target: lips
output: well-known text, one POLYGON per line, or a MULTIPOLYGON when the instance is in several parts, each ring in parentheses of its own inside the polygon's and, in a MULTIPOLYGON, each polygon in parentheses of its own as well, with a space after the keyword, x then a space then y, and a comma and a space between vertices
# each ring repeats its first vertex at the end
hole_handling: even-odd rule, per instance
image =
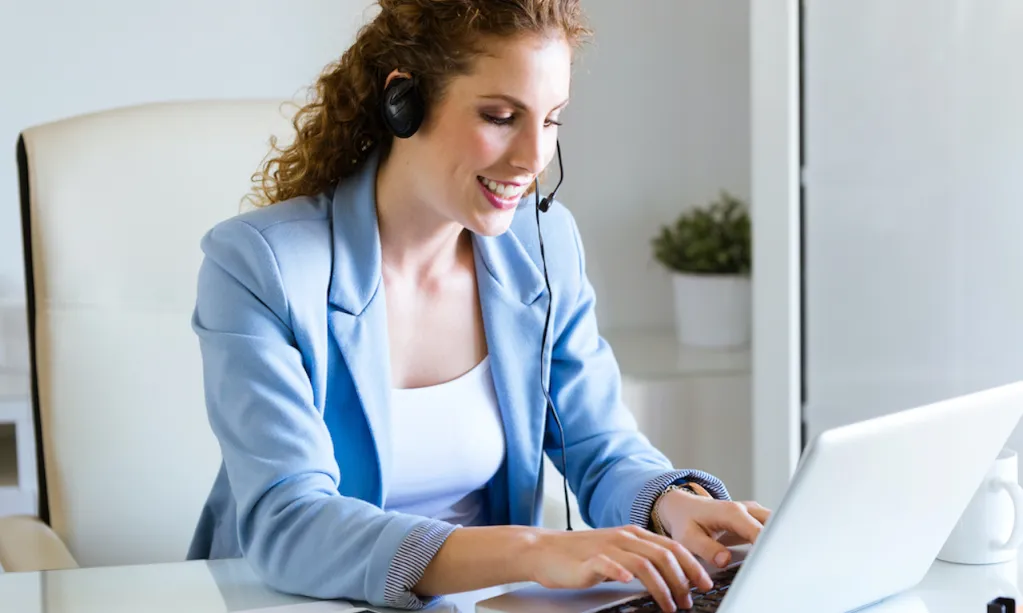
POLYGON ((481 192, 491 205, 495 208, 503 211, 513 209, 517 206, 528 184, 523 185, 519 185, 504 183, 500 183, 479 176, 477 180, 481 192), (493 189, 490 185, 494 185, 493 189))
POLYGON ((477 176, 477 181, 487 190, 502 200, 519 200, 528 187, 528 183, 521 184, 509 182, 503 182, 481 176, 477 176))

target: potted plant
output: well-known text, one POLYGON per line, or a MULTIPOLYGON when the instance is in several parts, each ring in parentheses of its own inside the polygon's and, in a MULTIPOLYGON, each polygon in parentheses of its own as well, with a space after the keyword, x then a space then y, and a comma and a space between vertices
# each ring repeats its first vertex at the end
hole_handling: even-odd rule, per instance
POLYGON ((704 347, 733 347, 747 344, 750 338, 751 318, 751 225, 747 205, 741 200, 722 189, 717 199, 705 206, 693 208, 681 214, 673 224, 663 226, 652 241, 654 258, 671 272, 673 281, 676 333, 681 344, 704 347))

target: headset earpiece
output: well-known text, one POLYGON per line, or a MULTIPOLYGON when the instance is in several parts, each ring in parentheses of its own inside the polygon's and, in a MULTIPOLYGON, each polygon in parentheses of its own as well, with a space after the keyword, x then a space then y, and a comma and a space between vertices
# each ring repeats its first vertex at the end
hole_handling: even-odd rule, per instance
POLYGON ((425 103, 419 90, 418 84, 415 77, 396 77, 386 86, 381 99, 381 113, 385 124, 392 134, 399 138, 409 138, 417 131, 423 120, 425 113, 425 103))

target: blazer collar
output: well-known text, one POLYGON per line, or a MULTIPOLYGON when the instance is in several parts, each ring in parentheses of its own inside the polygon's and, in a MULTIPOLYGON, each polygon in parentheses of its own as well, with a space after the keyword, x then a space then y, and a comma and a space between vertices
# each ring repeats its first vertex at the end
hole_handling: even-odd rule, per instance
MULTIPOLYGON (((502 289, 524 304, 529 305, 536 301, 545 291, 545 280, 542 272, 537 266, 518 237, 511 230, 497 236, 485 236, 473 234, 475 249, 487 272, 502 289)), ((525 214, 520 208, 516 215, 525 214)))
POLYGON ((381 252, 376 204, 375 180, 378 161, 375 152, 356 173, 339 182, 334 192, 331 215, 333 246, 333 259, 329 298, 333 305, 352 315, 361 315, 381 284, 381 252))
MULTIPOLYGON (((377 291, 382 281, 381 270, 381 252, 376 204, 376 177, 379 164, 379 151, 374 151, 358 171, 338 184, 334 191, 331 207, 333 254, 332 276, 328 298, 333 305, 352 315, 361 315, 377 291)), ((532 304, 544 292, 545 284, 543 274, 516 235, 509 231, 494 237, 473 235, 474 247, 487 272, 503 290, 524 304, 532 304)), ((516 214, 527 214, 524 204, 516 214)))

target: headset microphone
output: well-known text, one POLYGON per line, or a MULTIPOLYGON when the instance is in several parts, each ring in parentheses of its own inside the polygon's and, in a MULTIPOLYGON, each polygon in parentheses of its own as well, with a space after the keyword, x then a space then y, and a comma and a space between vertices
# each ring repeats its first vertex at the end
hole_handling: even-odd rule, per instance
POLYGON ((561 156, 560 142, 557 142, 557 153, 559 168, 559 181, 550 194, 541 200, 539 194, 539 186, 538 179, 534 179, 536 208, 536 221, 541 258, 548 297, 546 316, 541 343, 540 360, 541 388, 544 394, 546 402, 546 410, 551 413, 559 430, 561 449, 561 471, 563 475, 563 488, 567 530, 572 532, 567 476, 567 454, 564 429, 558 413, 550 396, 549 391, 544 385, 544 351, 546 347, 553 297, 548 276, 543 239, 540 229, 540 212, 546 212, 554 201, 555 195, 564 178, 564 174, 561 156))
MULTIPOLYGON (((564 174, 560 146, 560 141, 558 141, 556 145, 559 170, 559 180, 555 187, 550 194, 538 202, 537 207, 540 211, 545 213, 553 203, 557 192, 564 178, 564 174)), ((536 186, 537 198, 539 193, 539 185, 537 180, 535 183, 536 186)))

